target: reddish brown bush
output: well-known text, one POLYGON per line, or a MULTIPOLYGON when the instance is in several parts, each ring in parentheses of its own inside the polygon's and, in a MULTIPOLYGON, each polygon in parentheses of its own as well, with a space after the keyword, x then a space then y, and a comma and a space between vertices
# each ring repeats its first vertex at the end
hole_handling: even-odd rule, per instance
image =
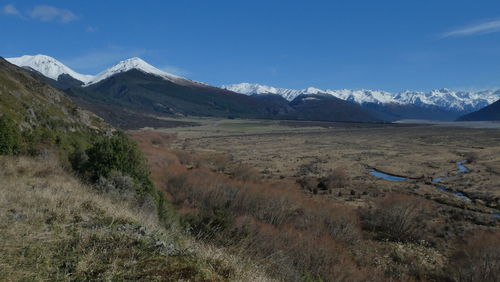
POLYGON ((324 187, 324 189, 343 188, 347 186, 350 180, 349 176, 345 169, 343 168, 335 168, 331 173, 326 176, 327 177, 322 178, 320 182, 322 187, 324 187))
POLYGON ((174 152, 178 159, 181 164, 185 165, 189 165, 193 163, 194 159, 194 158, 190 152, 179 150, 174 152))
POLYGON ((415 197, 400 195, 391 195, 376 203, 374 208, 362 211, 362 216, 363 228, 374 233, 376 238, 394 241, 415 241, 421 238, 422 224, 421 217, 423 214, 423 201, 415 197))
POLYGON ((221 172, 228 168, 232 163, 232 159, 230 155, 228 154, 222 153, 218 153, 216 154, 211 154, 203 157, 206 164, 212 169, 216 171, 221 172))
POLYGON ((477 161, 479 157, 479 154, 476 152, 468 152, 464 154, 465 159, 468 163, 472 163, 477 161))
POLYGON ((319 183, 317 178, 309 176, 304 176, 298 179, 297 178, 297 182, 301 187, 302 189, 307 190, 315 194, 319 193, 318 192, 318 183, 319 183))
POLYGON ((232 169, 232 170, 231 174, 233 178, 245 181, 258 182, 261 178, 260 172, 256 169, 250 166, 244 165, 239 165, 232 169))
POLYGON ((367 280, 376 280, 373 269, 360 268, 352 260, 349 251, 350 243, 357 243, 361 238, 359 219, 356 212, 349 206, 315 198, 307 198, 297 187, 296 183, 288 178, 271 182, 260 179, 258 172, 250 167, 235 167, 228 155, 211 154, 196 156, 186 153, 175 152, 176 162, 165 163, 155 156, 164 155, 148 142, 150 153, 150 165, 160 164, 164 171, 153 174, 156 180, 164 182, 162 186, 182 213, 183 222, 190 225, 190 229, 199 238, 204 238, 214 243, 232 247, 235 251, 264 262, 277 277, 285 281, 304 280, 308 279, 329 281, 348 280, 354 281, 367 280), (187 168, 186 164, 197 164, 191 168, 187 168), (221 173, 232 172, 231 176, 221 173))
POLYGON ((497 231, 485 231, 474 234, 463 244, 456 246, 457 250, 459 250, 451 257, 449 269, 450 275, 458 281, 489 281, 493 282, 500 281, 500 231, 496 230, 497 231))

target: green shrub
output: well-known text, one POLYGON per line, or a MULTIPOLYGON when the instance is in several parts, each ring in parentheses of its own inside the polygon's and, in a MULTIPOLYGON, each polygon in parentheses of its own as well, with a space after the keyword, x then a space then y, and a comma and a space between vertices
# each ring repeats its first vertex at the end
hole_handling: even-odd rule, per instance
MULTIPOLYGON (((110 137, 103 137, 93 144, 93 146, 85 151, 88 158, 84 166, 80 163, 73 163, 74 167, 79 167, 94 182, 103 177, 108 178, 113 171, 117 171, 125 175, 132 177, 139 185, 143 191, 139 192, 148 192, 152 190, 153 186, 149 178, 149 172, 144 158, 134 142, 130 139, 122 132, 116 132, 110 137)), ((74 161, 77 160, 81 161, 84 156, 74 156, 74 161)))
POLYGON ((20 133, 17 125, 13 121, 13 120, 4 115, 0 117, 0 155, 17 155, 20 150, 20 133))
POLYGON ((165 226, 175 224, 173 208, 170 202, 165 198, 163 194, 155 189, 150 178, 150 173, 145 160, 136 143, 125 135, 123 132, 117 131, 111 136, 105 136, 98 139, 91 147, 86 150, 76 149, 69 157, 73 169, 92 182, 97 184, 97 188, 101 184, 112 184, 113 186, 128 187, 120 192, 121 193, 135 189, 135 195, 139 201, 145 197, 149 196, 156 206, 159 220, 165 226), (122 183, 129 176, 133 182, 122 183), (120 180, 116 178, 119 175, 120 180))

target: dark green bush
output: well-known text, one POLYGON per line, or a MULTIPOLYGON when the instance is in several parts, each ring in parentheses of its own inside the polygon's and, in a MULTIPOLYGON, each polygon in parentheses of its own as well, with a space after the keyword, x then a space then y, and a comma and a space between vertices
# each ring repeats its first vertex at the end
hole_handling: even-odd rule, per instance
POLYGON ((20 134, 18 126, 14 122, 13 120, 4 115, 0 117, 0 155, 15 155, 19 154, 20 150, 20 134))
MULTIPOLYGON (((122 132, 118 131, 111 136, 105 136, 101 137, 89 148, 85 150, 77 149, 69 157, 73 169, 79 173, 88 180, 94 183, 99 187, 99 182, 113 185, 114 186, 127 186, 127 189, 121 189, 130 192, 131 188, 135 187, 135 196, 139 200, 149 196, 156 205, 159 221, 166 226, 170 225, 174 223, 173 219, 174 215, 173 208, 170 203, 163 194, 155 189, 150 178, 150 172, 145 159, 139 150, 137 144, 122 132), (117 183, 117 174, 123 180, 129 176, 134 183, 117 183)), ((126 191, 118 191, 122 193, 126 191)))
POLYGON ((142 189, 142 193, 151 191, 153 187, 152 183, 149 178, 149 172, 144 158, 138 149, 137 145, 122 132, 116 132, 110 137, 102 137, 89 148, 85 151, 86 157, 80 153, 80 155, 73 154, 72 158, 73 162, 73 167, 78 169, 90 178, 91 181, 95 182, 101 177, 108 178, 113 171, 117 171, 125 175, 132 177, 142 189), (86 159, 85 164, 80 163, 86 159))

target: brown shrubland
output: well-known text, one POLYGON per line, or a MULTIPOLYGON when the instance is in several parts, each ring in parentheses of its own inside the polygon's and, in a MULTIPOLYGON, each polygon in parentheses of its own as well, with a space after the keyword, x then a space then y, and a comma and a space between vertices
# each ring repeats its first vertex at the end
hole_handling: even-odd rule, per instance
MULTIPOLYGON (((198 239, 219 246, 223 246, 236 256, 249 258, 265 267, 266 272, 283 281, 434 281, 447 280, 470 281, 456 276, 453 269, 466 263, 448 257, 449 243, 437 238, 434 233, 441 226, 450 227, 456 219, 434 214, 435 203, 417 195, 396 193, 372 183, 359 187, 353 187, 357 180, 347 170, 340 167, 330 171, 322 169, 320 174, 315 174, 316 163, 312 162, 304 166, 295 177, 282 177, 278 179, 267 179, 254 168, 234 161, 229 155, 193 151, 179 153, 168 148, 166 155, 175 154, 174 161, 167 164, 153 157, 152 166, 159 165, 153 172, 153 178, 164 180, 158 182, 181 213, 181 217, 188 228, 198 239), (322 189, 326 191, 334 189, 343 195, 321 193, 322 189), (313 195, 303 190, 319 193, 323 195, 313 195)), ((469 261, 471 271, 464 267, 464 272, 473 273, 475 269, 486 273, 489 268, 480 268, 469 261)), ((463 224, 456 224, 452 232, 464 232, 463 224)), ((490 238, 486 246, 496 243, 490 238)))
POLYGON ((269 261, 269 271, 278 277, 288 280, 298 280, 305 275, 330 280, 341 278, 347 280, 363 276, 366 272, 358 267, 348 256, 349 245, 358 243, 362 238, 359 220, 356 211, 351 207, 325 200, 308 198, 300 191, 275 182, 263 182, 252 178, 232 177, 207 168, 200 168, 191 170, 169 170, 169 180, 164 187, 172 197, 175 204, 184 207, 183 210, 197 211, 199 219, 187 219, 191 223, 202 225, 194 228, 197 237, 206 239, 219 244, 232 247, 254 258, 269 261), (199 234, 205 232, 209 234, 199 234))
POLYGON ((362 220, 364 229, 374 233, 376 238, 380 239, 384 239, 392 241, 404 242, 417 241, 421 239, 423 223, 422 217, 424 208, 423 201, 417 198, 409 196, 394 194, 376 202, 374 208, 362 211, 362 220))
POLYGON ((460 242, 456 247, 457 251, 452 255, 449 265, 449 269, 456 281, 485 281, 489 282, 500 281, 500 231, 480 231, 473 234, 463 242, 460 242))

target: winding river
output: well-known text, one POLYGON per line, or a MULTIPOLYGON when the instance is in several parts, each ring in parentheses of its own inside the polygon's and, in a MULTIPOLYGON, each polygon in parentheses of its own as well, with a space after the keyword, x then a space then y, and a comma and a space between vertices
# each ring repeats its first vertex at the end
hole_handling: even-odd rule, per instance
POLYGON ((407 180, 407 178, 399 176, 389 174, 381 172, 377 170, 372 168, 371 170, 370 168, 370 174, 375 177, 380 178, 391 181, 403 181, 407 180))
MULTIPOLYGON (((402 176, 394 175, 382 172, 372 168, 369 169, 371 175, 375 177, 390 181, 405 181, 409 179, 402 176)), ((447 188, 445 185, 437 185, 437 189, 443 192, 450 193, 455 195, 464 201, 471 202, 471 199, 464 194, 464 193, 447 188)), ((456 162, 457 168, 460 173, 464 174, 469 172, 469 169, 464 165, 468 162, 465 160, 456 162)), ((448 176, 441 177, 433 178, 432 183, 437 184, 450 177, 448 176)), ((500 218, 500 213, 495 213, 490 215, 496 218, 500 218)))
MULTIPOLYGON (((461 192, 455 191, 452 190, 443 185, 441 185, 436 188, 444 192, 451 193, 457 196, 462 200, 470 202, 472 200, 471 199, 461 192)), ((458 161, 460 162, 456 162, 456 164, 460 173, 468 173, 469 169, 463 165, 467 162, 465 161, 458 161)), ((450 177, 437 177, 439 178, 435 178, 431 181, 434 183, 439 183, 445 179, 450 177)))

